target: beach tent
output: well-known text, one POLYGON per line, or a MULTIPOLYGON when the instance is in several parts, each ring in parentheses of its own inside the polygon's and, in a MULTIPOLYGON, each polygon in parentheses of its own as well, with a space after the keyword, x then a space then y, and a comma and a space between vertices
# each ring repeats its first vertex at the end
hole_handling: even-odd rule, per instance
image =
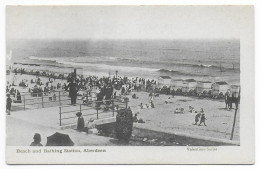
POLYGON ((77 75, 83 75, 83 68, 77 68, 77 75))
POLYGON ((171 90, 175 90, 175 92, 178 88, 179 89, 181 90, 183 86, 183 80, 181 79, 172 79, 171 82, 171 90))
POLYGON ((207 92, 207 93, 211 90, 212 82, 208 81, 199 81, 197 82, 196 93, 199 94, 203 93, 207 92))
POLYGON ((227 82, 221 81, 220 82, 216 82, 213 84, 212 85, 212 92, 213 96, 216 96, 220 94, 221 93, 224 95, 227 91, 229 88, 229 86, 227 82))
POLYGON ((182 93, 183 92, 185 93, 190 91, 192 90, 195 90, 197 86, 197 84, 196 80, 192 79, 187 79, 183 81, 182 93))
POLYGON ((240 86, 236 85, 231 85, 230 88, 230 90, 232 94, 232 96, 238 98, 239 96, 240 90, 240 86))
POLYGON ((159 87, 161 87, 165 86, 170 87, 171 85, 171 77, 167 76, 160 76, 158 79, 158 83, 159 87))

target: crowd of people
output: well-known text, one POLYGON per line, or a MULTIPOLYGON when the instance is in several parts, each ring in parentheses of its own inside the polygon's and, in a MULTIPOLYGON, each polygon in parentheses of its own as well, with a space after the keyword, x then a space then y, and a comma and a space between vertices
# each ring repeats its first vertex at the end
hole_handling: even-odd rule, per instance
MULTIPOLYGON (((154 97, 159 97, 159 94, 151 91, 157 91, 157 81, 153 80, 141 78, 135 77, 137 78, 119 77, 107 77, 89 76, 85 77, 82 75, 77 77, 74 73, 70 73, 65 81, 60 81, 54 85, 56 78, 48 77, 48 81, 44 83, 42 79, 38 76, 36 76, 36 79, 31 79, 30 84, 35 86, 27 90, 34 96, 39 96, 39 94, 50 94, 52 91, 59 90, 67 91, 73 105, 77 103, 77 98, 80 94, 79 95, 79 91, 87 91, 88 95, 83 95, 83 102, 87 103, 87 101, 91 91, 95 88, 96 101, 101 101, 96 103, 98 108, 103 102, 104 99, 106 104, 108 105, 112 102, 106 101, 118 97, 126 99, 125 95, 130 95, 133 90, 140 91, 140 90, 149 92, 149 103, 147 104, 139 103, 137 114, 140 113, 141 109, 150 109, 155 108, 154 101, 153 103, 154 97)), ((17 100, 21 101, 21 96, 18 90, 11 87, 11 83, 7 88, 7 93, 16 96, 17 100)), ((7 99, 7 109, 10 114, 12 100, 9 96, 7 99)), ((196 115, 196 119, 200 118, 202 120, 200 124, 205 123, 205 119, 203 114, 200 112, 196 115)), ((19 81, 19 86, 28 87, 28 81, 24 79, 20 83, 19 81)), ((172 97, 168 97, 165 101, 166 104, 173 103, 174 94, 172 97)), ((180 108, 176 108, 175 113, 183 113, 184 109, 180 108)), ((132 96, 133 99, 139 99, 135 92, 132 96)), ((52 96, 51 101, 56 100, 52 96)), ((199 121, 195 120, 196 123, 199 121)))

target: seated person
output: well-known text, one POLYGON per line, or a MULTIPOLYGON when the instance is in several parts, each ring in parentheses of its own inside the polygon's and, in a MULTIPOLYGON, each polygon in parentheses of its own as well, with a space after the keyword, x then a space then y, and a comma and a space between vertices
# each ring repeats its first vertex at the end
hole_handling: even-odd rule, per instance
POLYGON ((133 118, 133 122, 138 123, 145 123, 144 120, 143 121, 140 117, 138 120, 137 115, 136 113, 133 118))
POLYGON ((53 101, 56 101, 56 94, 54 92, 53 97, 53 101))
POLYGON ((184 113, 184 108, 176 108, 175 112, 173 113, 184 113))
POLYGON ((144 105, 146 106, 144 107, 149 108, 149 105, 147 104, 144 105))
POLYGON ((142 110, 143 108, 143 103, 142 103, 139 105, 142 110))
POLYGON ((193 113, 194 109, 192 106, 189 106, 189 111, 187 112, 193 113))
POLYGON ((87 96, 84 96, 82 97, 83 103, 87 103, 87 96))
POLYGON ((166 105, 168 103, 172 103, 172 101, 170 97, 169 98, 165 100, 166 105))
POLYGON ((20 92, 17 90, 16 99, 15 101, 14 99, 14 103, 22 103, 21 96, 20 92))
POLYGON ((143 107, 143 109, 147 109, 147 104, 144 104, 143 107))
POLYGON ((176 113, 180 113, 181 111, 181 109, 179 108, 175 108, 177 109, 173 112, 176 113))
POLYGON ((89 122, 88 120, 87 128, 90 129, 94 129, 96 127, 95 124, 94 119, 92 118, 90 118, 89 122))
POLYGON ((76 115, 78 118, 77 126, 77 130, 82 131, 84 130, 85 124, 83 116, 82 118, 82 113, 80 112, 79 111, 76 115))
POLYGON ((137 114, 136 112, 133 118, 133 122, 138 122, 137 114))
POLYGON ((149 108, 155 108, 154 103, 151 101, 149 108))
POLYGON ((135 93, 134 95, 133 93, 132 98, 137 99, 138 98, 135 93))

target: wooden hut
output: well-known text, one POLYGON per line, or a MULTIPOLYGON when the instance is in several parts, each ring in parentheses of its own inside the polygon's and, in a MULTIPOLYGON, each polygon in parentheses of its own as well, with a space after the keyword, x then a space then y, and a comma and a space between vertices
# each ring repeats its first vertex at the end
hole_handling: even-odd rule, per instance
POLYGON ((196 93, 199 95, 203 93, 205 94, 210 92, 208 91, 211 91, 212 83, 213 82, 207 81, 199 81, 197 82, 196 93))
POLYGON ((231 92, 233 97, 238 98, 240 93, 240 86, 236 85, 232 85, 230 86, 230 90, 231 92))
POLYGON ((170 87, 171 85, 171 77, 167 76, 160 76, 158 79, 158 83, 159 87, 164 87, 165 86, 170 87))
POLYGON ((229 86, 227 82, 222 81, 220 82, 216 82, 213 84, 212 85, 212 95, 215 96, 224 95, 229 88, 229 86))
POLYGON ((182 89, 183 85, 183 80, 181 79, 172 79, 171 82, 171 90, 175 90, 175 91, 179 89, 180 91, 182 89))
POLYGON ((183 85, 182 90, 183 93, 187 93, 191 91, 194 91, 196 88, 197 84, 196 80, 192 79, 187 79, 183 81, 183 85))

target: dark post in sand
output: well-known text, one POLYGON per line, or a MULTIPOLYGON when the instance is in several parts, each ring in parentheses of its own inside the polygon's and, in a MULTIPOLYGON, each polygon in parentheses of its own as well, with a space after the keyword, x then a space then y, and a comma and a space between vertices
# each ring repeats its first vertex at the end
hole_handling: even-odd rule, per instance
MULTIPOLYGON (((236 119, 237 112, 238 106, 236 106, 234 117, 234 119, 232 129, 230 140, 234 139, 233 138, 234 131, 236 119)), ((240 91, 239 89, 238 99, 240 96, 240 91)), ((238 104, 238 103, 237 102, 237 104, 238 104)))

